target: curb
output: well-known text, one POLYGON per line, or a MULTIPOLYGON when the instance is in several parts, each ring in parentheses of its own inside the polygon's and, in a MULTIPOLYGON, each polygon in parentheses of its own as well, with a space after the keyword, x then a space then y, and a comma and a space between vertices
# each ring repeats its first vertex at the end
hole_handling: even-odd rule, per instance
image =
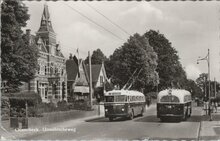
POLYGON ((200 121, 199 126, 197 133, 197 141, 200 141, 200 138, 202 126, 202 121, 201 123, 200 121))
POLYGON ((97 116, 99 117, 94 117, 87 119, 85 119, 85 122, 88 122, 100 119, 105 118, 104 116, 97 116))

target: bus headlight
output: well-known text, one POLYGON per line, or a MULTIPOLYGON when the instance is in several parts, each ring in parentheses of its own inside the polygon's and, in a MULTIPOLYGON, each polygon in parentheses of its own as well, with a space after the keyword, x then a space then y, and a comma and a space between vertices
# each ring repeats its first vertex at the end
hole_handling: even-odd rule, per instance
POLYGON ((125 111, 125 109, 123 108, 120 110, 125 111))

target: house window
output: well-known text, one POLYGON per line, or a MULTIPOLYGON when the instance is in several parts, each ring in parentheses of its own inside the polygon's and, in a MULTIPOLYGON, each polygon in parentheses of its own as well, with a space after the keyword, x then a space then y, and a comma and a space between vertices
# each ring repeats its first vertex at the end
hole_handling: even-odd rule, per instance
POLYGON ((48 90, 48 86, 46 86, 45 91, 45 99, 47 99, 48 90))
POLYGON ((51 67, 50 70, 50 74, 53 75, 53 67, 51 67))
POLYGON ((42 64, 40 74, 43 74, 44 70, 44 66, 42 64))
POLYGON ((103 86, 104 81, 103 80, 103 76, 100 76, 100 85, 103 86))
POLYGON ((47 75, 47 66, 45 66, 45 75, 47 75))
POLYGON ((40 65, 38 63, 38 75, 40 72, 40 65))
POLYGON ((61 75, 63 75, 64 71, 62 68, 61 75))

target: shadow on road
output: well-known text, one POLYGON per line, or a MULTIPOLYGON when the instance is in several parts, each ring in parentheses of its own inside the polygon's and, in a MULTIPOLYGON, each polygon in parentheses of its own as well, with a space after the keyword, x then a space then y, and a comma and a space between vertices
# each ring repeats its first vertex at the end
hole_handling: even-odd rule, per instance
POLYGON ((133 120, 136 122, 156 122, 156 123, 160 122, 167 123, 165 122, 170 123, 172 123, 170 122, 177 123, 181 121, 176 118, 168 118, 164 121, 162 121, 158 118, 157 117, 156 115, 149 115, 151 116, 147 116, 133 120))
POLYGON ((86 120, 86 122, 110 122, 108 123, 115 122, 120 122, 127 121, 127 118, 116 118, 112 121, 109 121, 109 119, 104 117, 100 118, 98 118, 86 120))
MULTIPOLYGON (((185 121, 181 121, 177 119, 173 118, 170 118, 165 121, 163 121, 164 122, 175 122, 173 123, 178 122, 198 122, 205 121, 209 121, 209 119, 210 119, 208 115, 201 116, 199 115, 193 115, 190 117, 185 121)), ((158 119, 156 115, 148 115, 150 116, 146 116, 136 119, 133 120, 136 122, 162 122, 162 121, 160 121, 159 117, 158 119)), ((219 121, 220 119, 220 115, 213 115, 213 121, 219 121)))
MULTIPOLYGON (((165 123, 169 123, 174 122, 172 123, 185 122, 194 122, 209 121, 210 119, 211 118, 207 115, 201 116, 203 115, 193 115, 186 120, 187 121, 182 121, 176 118, 169 118, 162 122, 156 115, 146 115, 142 117, 139 116, 135 117, 132 121, 137 122, 147 122, 158 123, 158 122, 165 123)), ((116 118, 112 121, 109 121, 109 119, 104 117, 100 117, 102 118, 98 118, 86 120, 86 122, 110 122, 108 123, 117 122, 121 122, 130 121, 126 118, 116 118)), ((213 117, 213 121, 218 121, 220 120, 220 116, 219 114, 217 115, 214 114, 213 117)))

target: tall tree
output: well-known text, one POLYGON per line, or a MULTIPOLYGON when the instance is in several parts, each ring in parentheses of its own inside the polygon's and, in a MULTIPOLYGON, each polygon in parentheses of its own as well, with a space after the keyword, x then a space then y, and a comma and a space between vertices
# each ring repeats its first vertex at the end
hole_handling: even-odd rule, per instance
POLYGON ((198 78, 196 80, 197 85, 199 86, 203 93, 203 96, 206 100, 208 97, 208 80, 207 82, 208 74, 207 73, 204 73, 200 74, 198 78))
POLYGON ((110 56, 110 61, 112 65, 112 82, 115 84, 119 84, 120 86, 121 87, 125 85, 129 80, 129 79, 133 77, 133 82, 132 81, 129 83, 133 83, 132 90, 133 89, 141 90, 143 88, 147 88, 149 85, 154 86, 157 84, 158 79, 158 75, 156 71, 157 63, 157 56, 153 49, 149 44, 147 38, 136 33, 128 39, 128 41, 114 51, 113 55, 110 56), (132 74, 135 72, 134 77, 132 74))
POLYGON ((7 81, 8 86, 14 88, 18 88, 22 83, 20 82, 28 82, 29 80, 34 78, 35 72, 37 68, 37 61, 38 51, 36 47, 30 46, 29 42, 29 38, 23 35, 23 32, 21 28, 26 26, 26 23, 29 18, 28 11, 27 7, 21 2, 17 0, 4 0, 1 6, 2 10, 1 15, 1 22, 2 26, 1 31, 2 42, 1 40, 2 60, 2 77, 3 81, 7 81))
POLYGON ((188 79, 185 86, 185 89, 191 92, 192 96, 192 97, 203 98, 202 90, 197 84, 194 80, 188 79))
MULTIPOLYGON (((104 54, 100 49, 96 49, 98 50, 94 50, 91 57, 91 63, 94 64, 102 64, 105 60, 106 62, 107 58, 104 54)), ((89 63, 89 59, 88 56, 85 60, 85 63, 88 64, 89 63)))
POLYGON ((186 79, 186 74, 179 60, 179 57, 176 50, 172 47, 171 42, 162 34, 158 32, 160 31, 149 30, 143 35, 149 39, 150 46, 151 45, 158 56, 158 62, 157 71, 159 74, 160 79, 159 90, 169 87, 173 87, 171 86, 174 85, 177 87, 182 87, 185 85, 187 78, 186 79))

